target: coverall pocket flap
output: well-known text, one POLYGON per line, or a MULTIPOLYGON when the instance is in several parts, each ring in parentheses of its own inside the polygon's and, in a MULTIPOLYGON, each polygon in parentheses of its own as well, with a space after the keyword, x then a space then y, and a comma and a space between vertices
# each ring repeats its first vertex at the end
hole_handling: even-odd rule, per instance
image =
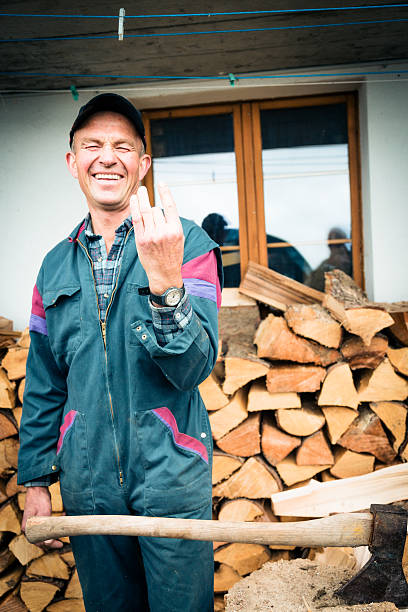
POLYGON ((81 287, 77 286, 71 286, 45 291, 43 297, 43 301, 46 317, 49 338, 53 350, 58 354, 67 353, 71 351, 75 351, 79 346, 81 341, 81 327, 80 304, 81 287))

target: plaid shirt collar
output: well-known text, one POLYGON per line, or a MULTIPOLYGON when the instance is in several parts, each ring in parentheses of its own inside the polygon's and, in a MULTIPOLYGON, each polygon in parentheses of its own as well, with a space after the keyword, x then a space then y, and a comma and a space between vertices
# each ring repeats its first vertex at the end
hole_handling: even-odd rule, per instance
MULTIPOLYGON (((101 239, 101 235, 98 235, 94 233, 92 225, 92 220, 89 212, 84 222, 84 227, 85 233, 88 239, 93 240, 97 239, 101 239)), ((129 215, 116 229, 114 234, 126 234, 128 230, 132 229, 132 219, 129 215)))

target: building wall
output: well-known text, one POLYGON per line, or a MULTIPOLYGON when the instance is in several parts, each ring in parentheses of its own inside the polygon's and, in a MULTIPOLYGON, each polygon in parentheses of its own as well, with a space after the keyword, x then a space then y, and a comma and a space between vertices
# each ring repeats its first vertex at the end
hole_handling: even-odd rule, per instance
MULTIPOLYGON (((2 227, 0 246, 0 260, 2 283, 0 298, 0 315, 13 319, 16 330, 24 328, 28 323, 32 290, 43 257, 52 246, 66 237, 87 212, 82 194, 66 168, 64 156, 68 148, 68 131, 79 109, 95 92, 80 95, 80 100, 75 101, 70 94, 3 96, 0 108, 0 130, 2 145, 0 156, 0 199, 2 227)), ((408 208, 406 194, 408 187, 408 123, 405 118, 408 101, 408 82, 390 82, 364 84, 360 89, 363 214, 366 284, 370 299, 389 301, 408 299, 408 254, 407 246, 408 208)), ((285 95, 293 95, 296 91, 288 86, 285 95)), ((333 91, 332 87, 320 88, 320 93, 333 91)), ((270 88, 270 97, 276 96, 277 89, 270 88)), ((237 99, 243 94, 233 91, 237 99)), ((262 97, 267 97, 267 92, 262 91, 262 97)), ((303 95, 312 92, 303 90, 303 95)))
POLYGON ((363 221, 366 288, 370 298, 379 301, 393 301, 408 300, 408 123, 407 119, 408 97, 408 81, 388 83, 370 83, 365 85, 360 92, 360 116, 362 171, 363 221))

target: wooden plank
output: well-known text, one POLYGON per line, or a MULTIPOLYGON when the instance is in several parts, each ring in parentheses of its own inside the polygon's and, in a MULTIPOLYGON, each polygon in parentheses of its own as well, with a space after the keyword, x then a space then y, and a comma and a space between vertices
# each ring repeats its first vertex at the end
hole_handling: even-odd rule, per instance
POLYGON ((309 304, 322 303, 324 294, 285 276, 258 264, 253 261, 249 261, 246 273, 239 287, 240 292, 264 303, 280 310, 285 311, 288 305, 293 304, 305 303, 309 304))
POLYGON ((321 483, 313 480, 307 486, 278 493, 272 495, 272 507, 275 514, 279 516, 290 516, 321 517, 334 513, 347 512, 353 512, 369 508, 372 503, 379 504, 386 504, 408 498, 408 463, 389 467, 360 476, 353 477, 321 483))

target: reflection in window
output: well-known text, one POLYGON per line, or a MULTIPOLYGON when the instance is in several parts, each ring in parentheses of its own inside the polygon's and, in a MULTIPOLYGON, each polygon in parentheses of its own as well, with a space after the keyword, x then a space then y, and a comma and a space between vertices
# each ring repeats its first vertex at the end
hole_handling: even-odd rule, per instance
POLYGON ((320 290, 324 290, 324 272, 337 267, 349 274, 352 272, 350 242, 350 195, 348 161, 346 108, 344 104, 326 106, 270 110, 261 111, 266 230, 268 247, 268 267, 320 290), (284 243, 279 247, 273 246, 280 242, 284 243))
POLYGON ((239 249, 234 249, 230 246, 239 246, 238 226, 238 201, 232 118, 231 114, 174 118, 152 120, 151 124, 155 201, 158 202, 157 183, 163 181, 169 185, 181 216, 191 219, 204 228, 207 232, 222 248, 225 282, 225 286, 238 286, 240 282, 240 256, 239 249))

